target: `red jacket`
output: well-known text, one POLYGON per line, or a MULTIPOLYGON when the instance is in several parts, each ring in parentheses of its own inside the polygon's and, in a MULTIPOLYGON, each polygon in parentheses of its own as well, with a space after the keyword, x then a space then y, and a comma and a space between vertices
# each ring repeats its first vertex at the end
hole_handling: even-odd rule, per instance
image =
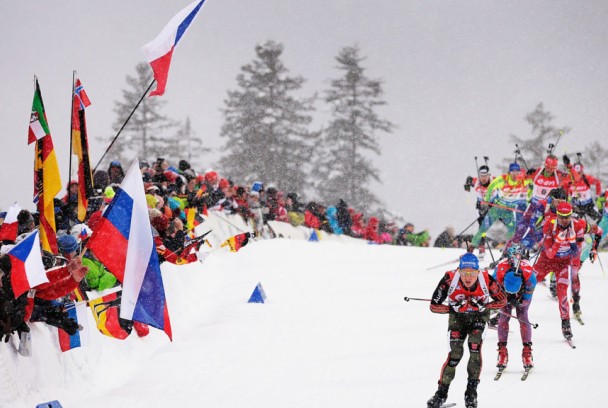
POLYGON ((477 281, 468 289, 464 287, 460 278, 459 268, 445 273, 434 292, 431 301, 430 308, 433 313, 448 313, 451 309, 457 313, 463 313, 478 312, 479 308, 476 304, 483 304, 486 309, 500 309, 506 305, 507 298, 505 293, 495 280, 490 276, 487 270, 480 271, 477 281), (448 305, 441 304, 447 299, 448 305))

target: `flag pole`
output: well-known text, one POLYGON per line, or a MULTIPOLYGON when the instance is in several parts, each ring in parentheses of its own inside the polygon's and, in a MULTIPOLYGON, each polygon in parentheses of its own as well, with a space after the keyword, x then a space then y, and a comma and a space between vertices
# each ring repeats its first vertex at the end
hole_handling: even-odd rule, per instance
POLYGON ((70 145, 69 154, 69 168, 67 190, 68 200, 69 202, 70 187, 72 179, 71 180, 72 172, 72 165, 73 147, 73 143, 72 132, 74 127, 73 108, 74 100, 75 84, 76 70, 73 70, 72 87, 71 101, 70 112, 70 120, 69 141, 70 139, 69 147, 70 145))
POLYGON ((98 167, 100 165, 104 158, 115 142, 133 115, 156 81, 157 80, 153 79, 148 87, 141 97, 140 99, 131 112, 113 139, 110 144, 101 157, 93 170, 94 174, 98 167))

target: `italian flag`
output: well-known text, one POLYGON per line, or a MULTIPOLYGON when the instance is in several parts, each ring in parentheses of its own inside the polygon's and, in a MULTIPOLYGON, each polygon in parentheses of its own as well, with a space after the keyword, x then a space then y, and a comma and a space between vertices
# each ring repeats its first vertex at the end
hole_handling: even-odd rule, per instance
POLYGON ((33 102, 28 135, 28 145, 42 138, 50 133, 44 110, 38 82, 36 80, 36 88, 33 102))

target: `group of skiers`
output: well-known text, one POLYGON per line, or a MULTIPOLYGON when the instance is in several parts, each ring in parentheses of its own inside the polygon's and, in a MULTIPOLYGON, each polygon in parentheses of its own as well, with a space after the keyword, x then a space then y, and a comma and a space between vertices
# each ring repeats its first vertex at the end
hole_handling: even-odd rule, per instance
POLYGON ((563 156, 564 171, 558 169, 558 158, 549 153, 540 169, 524 169, 516 162, 510 164, 507 173, 494 178, 490 175, 489 166, 480 166, 477 178, 468 177, 464 186, 466 191, 474 189, 477 194, 477 204, 479 228, 469 244, 467 253, 460 257, 459 267, 444 274, 433 294, 430 307, 432 312, 449 314, 448 326, 450 351, 442 367, 437 391, 427 403, 428 408, 438 408, 444 404, 457 366, 463 355, 464 343, 466 339, 470 355, 467 367, 468 381, 465 396, 465 408, 477 408, 477 390, 481 369, 481 353, 483 334, 488 324, 497 326, 498 336, 497 381, 508 364, 508 349, 509 319, 514 318, 519 321, 522 344, 522 362, 524 369, 522 380, 526 379, 533 365, 532 346, 532 325, 528 318, 528 311, 537 282, 543 282, 550 273, 555 276, 554 293, 557 298, 563 336, 573 349, 568 289, 572 281, 572 310, 579 323, 583 324, 582 320, 579 271, 584 261, 596 261, 598 247, 608 228, 608 210, 605 205, 608 191, 602 192, 601 183, 594 177, 584 173, 584 166, 579 163, 572 165, 568 156, 563 156), (508 240, 500 258, 490 264, 493 274, 480 266, 474 250, 483 258, 486 246, 486 233, 497 220, 506 225, 508 240), (497 311, 498 315, 491 319, 489 311, 497 311))

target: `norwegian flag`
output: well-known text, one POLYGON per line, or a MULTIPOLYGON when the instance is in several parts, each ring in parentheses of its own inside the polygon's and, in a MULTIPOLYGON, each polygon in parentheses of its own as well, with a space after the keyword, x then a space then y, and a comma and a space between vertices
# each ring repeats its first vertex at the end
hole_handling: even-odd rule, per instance
POLYGON ((80 108, 80 110, 83 110, 90 105, 91 105, 91 103, 79 79, 76 80, 76 85, 74 91, 74 96, 77 101, 78 101, 80 108))

